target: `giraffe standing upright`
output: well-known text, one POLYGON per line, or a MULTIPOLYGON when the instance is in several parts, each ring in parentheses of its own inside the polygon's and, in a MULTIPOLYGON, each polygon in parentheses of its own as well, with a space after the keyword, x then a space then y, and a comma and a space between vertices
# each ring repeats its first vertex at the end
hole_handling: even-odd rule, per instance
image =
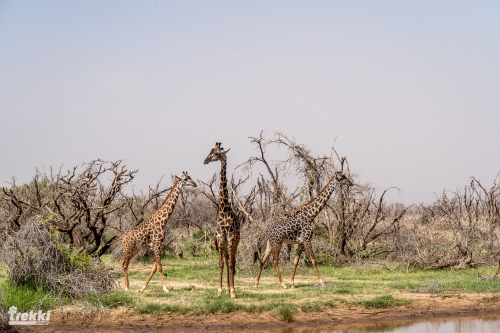
POLYGON ((220 269, 218 295, 222 295, 222 284, 224 265, 225 260, 227 269, 227 284, 226 289, 233 299, 236 297, 234 288, 235 260, 237 248, 240 240, 240 222, 238 218, 234 213, 228 196, 226 169, 227 165, 226 154, 231 148, 225 150, 221 147, 221 143, 217 142, 215 146, 211 151, 204 161, 204 165, 215 161, 221 161, 220 183, 219 190, 220 194, 217 221, 216 237, 219 254, 219 267, 220 269))
POLYGON ((163 242, 165 238, 165 226, 173 211, 180 192, 185 185, 196 187, 196 183, 190 177, 187 172, 183 172, 180 176, 175 176, 176 180, 171 190, 160 207, 152 213, 146 221, 134 227, 124 234, 121 238, 123 246, 123 257, 121 260, 122 267, 124 274, 124 284, 125 290, 129 290, 128 269, 130 260, 142 250, 153 249, 154 253, 155 261, 151 272, 140 292, 144 291, 155 272, 158 272, 161 282, 163 290, 167 292, 162 272, 161 253, 163 242))
POLYGON ((272 252, 273 256, 273 262, 281 287, 286 290, 286 285, 283 283, 278 264, 279 262, 279 256, 283 243, 292 244, 298 244, 291 277, 291 287, 294 288, 294 278, 297 266, 304 248, 308 254, 315 269, 320 285, 324 286, 320 275, 312 248, 311 242, 313 231, 313 223, 315 218, 324 207, 334 190, 337 183, 351 185, 353 183, 341 172, 337 171, 321 191, 318 196, 295 210, 292 215, 281 221, 270 226, 266 233, 267 244, 266 249, 260 260, 260 265, 254 286, 258 287, 261 273, 264 265, 272 252))

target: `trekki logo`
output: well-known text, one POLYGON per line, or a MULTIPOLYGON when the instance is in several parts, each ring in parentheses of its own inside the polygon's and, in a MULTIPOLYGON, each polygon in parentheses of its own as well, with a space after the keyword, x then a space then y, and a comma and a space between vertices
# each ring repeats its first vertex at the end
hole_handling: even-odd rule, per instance
POLYGON ((43 313, 41 309, 37 312, 32 311, 24 313, 17 312, 17 307, 13 306, 8 309, 9 319, 9 325, 48 325, 50 318, 50 311, 43 313))

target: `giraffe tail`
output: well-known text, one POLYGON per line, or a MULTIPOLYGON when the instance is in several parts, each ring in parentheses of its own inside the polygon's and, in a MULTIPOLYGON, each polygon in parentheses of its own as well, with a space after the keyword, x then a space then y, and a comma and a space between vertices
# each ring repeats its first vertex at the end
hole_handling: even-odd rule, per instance
MULTIPOLYGON (((262 255, 262 249, 263 241, 267 238, 261 237, 259 237, 257 241, 257 251, 254 252, 253 259, 253 264, 255 264, 258 260, 260 264, 261 263, 262 263, 261 257, 262 255)), ((266 242, 266 251, 269 242, 266 242)))
POLYGON ((259 260, 260 262, 260 259, 258 251, 255 251, 253 257, 253 264, 254 264, 259 260))
POLYGON ((119 237, 114 236, 117 237, 109 244, 107 245, 110 246, 120 241, 122 238, 121 236, 119 237))

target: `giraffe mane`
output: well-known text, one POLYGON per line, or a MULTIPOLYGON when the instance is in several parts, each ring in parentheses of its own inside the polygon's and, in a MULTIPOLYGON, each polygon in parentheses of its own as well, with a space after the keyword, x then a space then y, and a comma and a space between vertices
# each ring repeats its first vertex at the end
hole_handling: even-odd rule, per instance
POLYGON ((325 185, 317 196, 309 200, 309 201, 302 205, 298 207, 294 210, 292 214, 295 214, 300 210, 306 207, 311 204, 318 198, 322 195, 324 191, 328 188, 331 183, 335 178, 335 176, 334 175, 326 185, 325 185))
POLYGON ((179 181, 177 180, 176 180, 169 193, 165 198, 161 205, 155 210, 151 213, 149 214, 148 219, 150 218, 162 208, 169 198, 173 192, 174 189, 176 188, 179 181))

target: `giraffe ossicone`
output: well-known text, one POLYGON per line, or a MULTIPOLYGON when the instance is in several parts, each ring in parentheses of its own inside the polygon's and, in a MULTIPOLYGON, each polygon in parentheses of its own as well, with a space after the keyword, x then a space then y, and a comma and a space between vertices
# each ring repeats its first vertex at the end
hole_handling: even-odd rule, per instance
POLYGON ((139 292, 144 292, 155 272, 159 273, 163 291, 168 292, 165 283, 162 271, 161 256, 161 252, 165 235, 165 226, 173 211, 181 190, 185 186, 197 187, 196 183, 190 177, 187 172, 183 172, 180 176, 175 175, 175 182, 171 190, 159 208, 152 213, 146 221, 134 227, 128 231, 121 237, 123 248, 123 256, 121 262, 124 275, 124 286, 125 290, 129 291, 128 268, 130 260, 142 250, 146 250, 153 249, 155 260, 150 274, 144 285, 139 292))

